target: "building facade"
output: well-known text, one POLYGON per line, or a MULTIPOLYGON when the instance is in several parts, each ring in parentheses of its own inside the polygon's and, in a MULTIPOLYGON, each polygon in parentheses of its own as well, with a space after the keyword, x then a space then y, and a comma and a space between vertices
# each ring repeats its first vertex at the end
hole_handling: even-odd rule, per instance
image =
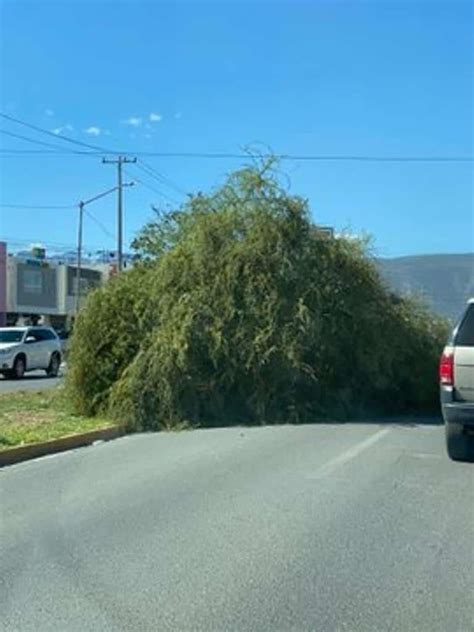
MULTIPOLYGON (((30 256, 24 253, 20 255, 8 255, 6 244, 0 241, 0 326, 22 324, 26 322, 50 324, 58 329, 68 329, 75 315, 78 286, 77 269, 75 265, 57 260, 48 260, 43 252, 32 252, 30 256)), ((85 264, 81 269, 79 288, 81 305, 90 291, 102 285, 109 277, 114 268, 106 264, 85 264)))
POLYGON ((7 283, 7 250, 6 243, 0 241, 0 327, 6 325, 7 303, 7 297, 6 293, 7 283))

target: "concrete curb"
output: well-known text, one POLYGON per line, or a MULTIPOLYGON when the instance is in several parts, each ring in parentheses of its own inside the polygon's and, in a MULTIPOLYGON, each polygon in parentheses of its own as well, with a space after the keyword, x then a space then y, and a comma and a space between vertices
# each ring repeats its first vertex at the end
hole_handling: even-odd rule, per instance
POLYGON ((112 426, 105 428, 80 434, 70 435, 49 441, 11 448, 6 450, 0 451, 0 467, 10 465, 39 457, 89 445, 99 440, 104 441, 115 439, 125 434, 125 430, 119 426, 112 426))

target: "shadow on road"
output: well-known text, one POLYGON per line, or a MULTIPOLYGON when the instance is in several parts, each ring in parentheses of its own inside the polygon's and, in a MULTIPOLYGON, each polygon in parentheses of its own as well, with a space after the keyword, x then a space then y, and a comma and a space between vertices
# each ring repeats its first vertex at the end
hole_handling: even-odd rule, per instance
POLYGON ((182 430, 190 430, 195 429, 204 430, 213 430, 227 428, 235 428, 246 429, 285 426, 304 426, 308 427, 317 426, 349 426, 366 425, 400 427, 406 428, 431 427, 442 427, 444 424, 441 414, 437 415, 436 414, 419 416, 405 414, 407 415, 389 416, 382 416, 340 420, 328 418, 329 419, 318 419, 313 422, 295 423, 290 422, 282 423, 246 423, 242 421, 234 423, 224 421, 219 424, 208 425, 192 424, 187 424, 183 426, 182 430))
POLYGON ((5 381, 17 383, 22 384, 20 383, 25 382, 37 380, 48 380, 53 379, 46 375, 27 375, 20 379, 12 378, 5 376, 1 376, 0 379, 1 381, 5 381))
POLYGON ((22 379, 17 379, 0 374, 0 381, 6 382, 10 382, 20 384, 25 382, 34 381, 46 380, 59 379, 65 377, 65 369, 61 369, 56 377, 52 377, 47 375, 44 371, 40 370, 25 374, 22 379))
POLYGON ((405 427, 434 426, 440 426, 444 424, 441 414, 437 415, 423 416, 405 415, 393 417, 394 416, 386 417, 383 416, 364 419, 350 420, 338 422, 333 422, 343 425, 364 424, 385 425, 405 427))

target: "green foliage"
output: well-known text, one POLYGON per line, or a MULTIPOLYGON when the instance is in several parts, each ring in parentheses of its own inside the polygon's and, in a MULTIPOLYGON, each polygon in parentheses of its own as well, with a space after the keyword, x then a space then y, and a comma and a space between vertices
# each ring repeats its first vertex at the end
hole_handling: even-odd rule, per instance
POLYGON ((419 305, 392 295, 383 284, 362 240, 326 237, 311 223, 306 202, 281 190, 268 164, 236 172, 216 194, 192 196, 182 209, 158 216, 144 228, 134 244, 145 263, 91 296, 78 323, 72 344, 70 386, 79 410, 92 413, 107 406, 113 418, 135 429, 153 429, 183 424, 218 425, 242 422, 268 423, 312 421, 332 415, 343 417, 369 411, 396 412, 434 407, 436 400, 436 363, 445 335, 444 324, 419 305))
POLYGON ((142 269, 138 268, 111 280, 106 286, 91 293, 75 324, 69 352, 67 382, 67 389, 76 409, 80 414, 89 415, 103 411, 107 406, 110 389, 139 350, 143 337, 152 325, 151 319, 150 301, 146 275, 142 269))

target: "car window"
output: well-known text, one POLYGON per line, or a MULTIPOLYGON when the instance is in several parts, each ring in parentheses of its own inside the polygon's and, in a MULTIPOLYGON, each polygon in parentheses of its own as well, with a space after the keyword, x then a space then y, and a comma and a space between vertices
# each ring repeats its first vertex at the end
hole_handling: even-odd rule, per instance
POLYGON ((458 346, 474 346, 474 305, 471 304, 466 312, 465 316, 461 321, 456 333, 455 340, 455 344, 458 346))
POLYGON ((25 331, 19 330, 11 330, 9 331, 0 331, 0 343, 10 343, 21 342, 25 331))
POLYGON ((43 339, 39 331, 40 330, 29 330, 26 335, 25 340, 30 338, 34 338, 35 342, 39 342, 43 340, 43 339))
POLYGON ((39 330, 41 331, 41 335, 43 340, 54 340, 56 337, 54 333, 50 330, 49 329, 45 329, 43 330, 39 330))
POLYGON ((49 330, 47 329, 38 329, 34 330, 35 337, 37 337, 38 341, 44 341, 51 340, 55 338, 54 334, 49 330))

